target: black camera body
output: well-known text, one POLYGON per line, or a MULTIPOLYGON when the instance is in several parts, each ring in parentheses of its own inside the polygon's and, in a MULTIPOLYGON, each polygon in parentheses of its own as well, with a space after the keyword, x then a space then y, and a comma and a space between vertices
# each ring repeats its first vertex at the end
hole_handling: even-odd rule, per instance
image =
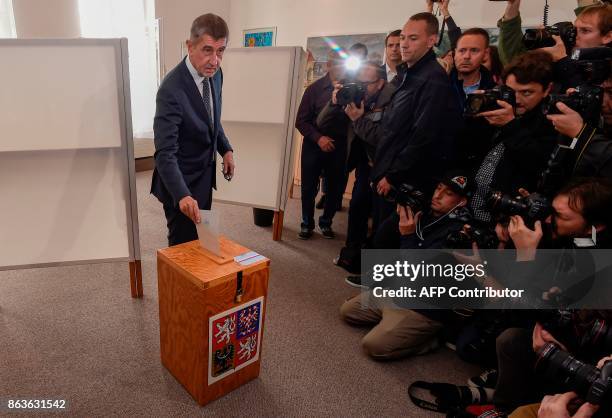
POLYGON ((503 220, 508 218, 514 215, 518 215, 522 217, 526 225, 533 229, 533 227, 536 221, 544 221, 552 212, 552 206, 549 199, 539 193, 533 193, 528 196, 514 198, 499 191, 492 191, 487 200, 488 206, 493 214, 497 215, 498 219, 503 220))
POLYGON ((514 90, 506 86, 503 85, 489 90, 486 90, 482 93, 474 93, 467 96, 464 112, 464 116, 474 116, 480 113, 492 110, 500 109, 500 107, 497 103, 497 100, 505 101, 515 107, 516 105, 516 98, 514 90))
POLYGON ((527 29, 523 37, 523 43, 528 50, 532 50, 547 47, 551 47, 555 45, 555 41, 552 37, 553 35, 560 36, 565 46, 568 56, 576 44, 576 39, 577 33, 576 29, 571 22, 560 22, 551 26, 547 26, 541 29, 527 29))
POLYGON ((569 94, 550 94, 544 101, 542 108, 543 114, 561 114, 556 105, 560 102, 563 103, 573 110, 579 113, 586 121, 596 121, 600 115, 603 102, 604 91, 601 87, 593 85, 583 85, 576 88, 576 92, 569 94))
POLYGON ((446 239, 446 247, 453 249, 472 249, 472 243, 476 243, 479 249, 496 249, 500 243, 495 232, 487 228, 472 226, 468 229, 462 230, 450 233, 446 239))
POLYGON ((366 86, 362 83, 358 82, 350 82, 343 85, 343 87, 339 89, 336 95, 337 104, 341 106, 345 106, 351 103, 358 105, 365 99, 366 90, 366 86))
POLYGON ((398 205, 411 208, 414 214, 415 213, 422 211, 426 208, 427 200, 425 194, 411 185, 403 182, 398 188, 392 187, 386 198, 388 200, 392 200, 398 205))
POLYGON ((562 383, 575 392, 586 401, 596 405, 604 405, 608 406, 612 404, 610 400, 612 393, 612 362, 608 362, 603 366, 601 370, 592 365, 582 362, 553 344, 548 343, 539 351, 536 366, 537 370, 544 373, 549 380, 562 383))

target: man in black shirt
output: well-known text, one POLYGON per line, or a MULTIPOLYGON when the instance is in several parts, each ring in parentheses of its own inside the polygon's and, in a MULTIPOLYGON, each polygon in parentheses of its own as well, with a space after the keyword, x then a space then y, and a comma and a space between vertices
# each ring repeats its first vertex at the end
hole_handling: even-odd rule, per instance
POLYGON ((344 63, 337 52, 332 51, 328 56, 328 73, 308 87, 303 95, 296 120, 296 127, 304 137, 301 156, 301 180, 302 214, 301 230, 298 236, 301 239, 308 239, 312 236, 315 225, 314 217, 315 199, 317 193, 319 178, 323 171, 327 184, 327 192, 330 198, 326 199, 323 213, 319 220, 319 225, 321 232, 325 238, 333 238, 334 234, 331 228, 333 218, 338 207, 338 202, 343 191, 341 190, 345 175, 346 129, 341 127, 337 130, 321 131, 316 124, 317 116, 331 98, 335 83, 339 82, 344 74, 344 63))

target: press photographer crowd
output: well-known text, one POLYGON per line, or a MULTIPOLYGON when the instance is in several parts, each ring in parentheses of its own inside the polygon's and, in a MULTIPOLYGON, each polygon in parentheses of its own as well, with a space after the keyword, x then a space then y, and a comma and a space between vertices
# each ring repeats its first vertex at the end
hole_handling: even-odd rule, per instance
POLYGON ((590 250, 609 249, 612 243, 612 70, 612 5, 602 1, 578 0, 574 22, 548 22, 548 4, 544 11, 544 26, 522 30, 521 0, 508 0, 498 23, 498 46, 491 46, 489 33, 481 28, 460 29, 449 13, 449 0, 426 1, 426 11, 411 16, 401 29, 390 31, 385 40, 385 64, 368 60, 367 45, 357 44, 346 50, 335 48, 328 54, 327 74, 305 89, 295 125, 304 137, 301 155, 301 196, 302 220, 299 239, 310 240, 315 230, 315 207, 323 211, 317 222, 322 237, 335 239, 331 221, 340 209, 350 172, 355 179, 348 211, 346 242, 334 262, 350 274, 345 281, 363 292, 340 305, 341 318, 353 325, 372 327, 362 340, 363 350, 375 360, 391 360, 427 353, 446 343, 463 360, 483 366, 484 374, 471 378, 465 387, 442 383, 415 382, 407 391, 415 405, 454 416, 511 417, 612 417, 612 322, 611 294, 598 290, 599 303, 590 308, 576 308, 575 302, 612 276, 612 269, 595 270, 590 250), (542 294, 542 301, 557 301, 527 309, 404 309, 374 296, 361 265, 362 250, 468 249, 455 257, 458 263, 482 262, 482 251, 512 253, 512 277, 501 268, 491 270, 479 285, 496 288, 519 283, 542 294), (315 202, 321 188, 321 201, 315 202))

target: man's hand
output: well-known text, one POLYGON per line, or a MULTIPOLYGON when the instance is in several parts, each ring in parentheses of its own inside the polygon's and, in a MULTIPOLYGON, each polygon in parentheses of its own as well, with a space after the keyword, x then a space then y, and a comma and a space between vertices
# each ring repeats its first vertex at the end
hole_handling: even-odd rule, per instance
POLYGON ((382 196, 386 196, 389 192, 391 189, 391 184, 387 181, 386 177, 384 177, 378 182, 377 187, 377 193, 382 196))
POLYGON ((603 368, 603 367, 607 362, 612 361, 612 355, 603 358, 599 360, 597 364, 597 368, 599 369, 603 368))
POLYGON ((571 138, 576 138, 584 127, 584 121, 580 114, 563 103, 559 102, 555 104, 562 114, 547 115, 547 119, 551 121, 555 129, 561 134, 571 138))
POLYGON ((317 143, 323 152, 331 152, 335 150, 334 141, 334 140, 327 136, 321 136, 317 142, 317 143))
POLYGON ((433 0, 426 0, 426 11, 430 13, 433 13, 433 0))
POLYGON ((360 106, 359 107, 354 103, 350 103, 346 106, 344 110, 347 115, 353 122, 357 120, 361 117, 362 117, 365 111, 364 101, 362 101, 360 106))
POLYGON ((440 11, 445 19, 449 17, 450 15, 448 8, 450 1, 451 0, 443 0, 440 4, 440 11))
POLYGON ((536 250, 543 235, 541 223, 540 221, 536 221, 534 225, 534 230, 532 230, 526 226, 522 217, 518 215, 515 215, 510 217, 510 223, 508 229, 509 234, 517 250, 517 261, 529 261, 535 259, 536 250))
POLYGON ((497 104, 502 108, 500 109, 484 112, 478 114, 476 115, 480 117, 484 117, 491 126, 501 127, 505 125, 515 119, 514 109, 512 105, 504 101, 497 100, 497 104))
POLYGON ((422 211, 415 214, 414 215, 411 207, 398 205, 397 210, 400 219, 398 224, 400 233, 403 236, 414 234, 416 230, 416 226, 419 220, 422 215, 422 211))
POLYGON ((227 178, 231 180, 231 179, 234 175, 235 169, 235 163, 233 157, 233 153, 232 151, 228 151, 224 154, 223 159, 223 173, 227 178))
POLYGON ((538 411, 538 418, 591 418, 600 407, 589 403, 585 403, 577 410, 575 414, 570 416, 568 409, 569 403, 577 398, 577 394, 574 392, 568 392, 563 394, 559 394, 552 396, 548 395, 543 398, 538 411))
POLYGON ((521 0, 508 0, 504 15, 503 16, 502 20, 505 21, 511 20, 519 15, 519 12, 521 0))
POLYGON ((508 226, 505 226, 500 223, 497 223, 495 229, 496 234, 499 241, 498 249, 504 249, 508 243, 509 239, 510 241, 510 236, 508 230, 508 226))
POLYGON ((540 50, 549 53, 552 57, 554 62, 557 62, 566 57, 567 57, 567 52, 564 44, 560 36, 552 35, 553 40, 555 41, 555 45, 551 47, 540 48, 540 50))
POLYGON ((184 196, 179 202, 179 207, 182 213, 186 216, 190 218, 194 223, 198 224, 201 222, 200 213, 197 201, 190 196, 184 196))
POLYGON ((539 352, 547 343, 552 343, 556 345, 563 350, 567 351, 566 347, 554 338, 549 332, 545 330, 539 322, 536 322, 533 330, 532 339, 532 347, 535 353, 539 352))
POLYGON ((343 87, 343 85, 339 83, 335 83, 334 85, 334 89, 332 93, 332 103, 333 105, 337 105, 337 94, 339 90, 343 87))

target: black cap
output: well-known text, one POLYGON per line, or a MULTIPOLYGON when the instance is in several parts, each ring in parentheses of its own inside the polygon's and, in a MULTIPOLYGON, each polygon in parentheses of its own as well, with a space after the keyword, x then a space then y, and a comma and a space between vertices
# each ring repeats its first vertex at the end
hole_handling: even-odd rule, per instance
POLYGON ((471 182, 468 178, 464 171, 458 170, 452 170, 447 172, 443 175, 437 178, 438 181, 448 186, 452 190, 456 193, 462 196, 468 197, 471 193, 471 182))

